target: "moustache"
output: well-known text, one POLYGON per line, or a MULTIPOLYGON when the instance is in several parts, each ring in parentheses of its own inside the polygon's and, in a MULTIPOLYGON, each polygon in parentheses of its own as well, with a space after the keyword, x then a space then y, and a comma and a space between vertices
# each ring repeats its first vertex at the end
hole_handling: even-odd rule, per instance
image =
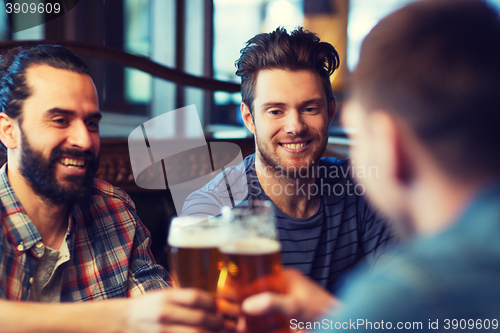
POLYGON ((311 141, 313 138, 310 136, 292 135, 287 135, 283 137, 280 137, 278 141, 283 142, 291 142, 300 140, 303 141, 311 141))
POLYGON ((93 163, 97 160, 97 156, 88 150, 84 151, 78 149, 64 148, 56 147, 52 152, 50 158, 50 163, 54 163, 58 161, 62 156, 69 157, 78 158, 83 157, 85 161, 85 164, 89 163, 93 163))

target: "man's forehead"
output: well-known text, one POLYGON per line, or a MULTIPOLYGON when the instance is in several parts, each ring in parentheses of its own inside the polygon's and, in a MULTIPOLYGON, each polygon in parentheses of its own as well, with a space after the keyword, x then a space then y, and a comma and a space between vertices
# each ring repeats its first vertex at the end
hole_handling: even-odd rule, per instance
POLYGON ((79 73, 69 70, 57 68, 51 66, 46 64, 38 64, 30 66, 26 70, 26 74, 25 74, 27 85, 31 88, 44 88, 53 87, 53 84, 61 83, 66 82, 75 82, 72 80, 76 77, 83 77, 93 84, 92 79, 87 74, 83 74, 79 73))
POLYGON ((290 97, 290 92, 294 92, 293 96, 298 98, 302 95, 308 99, 326 98, 325 92, 322 85, 321 78, 318 73, 311 70, 303 69, 297 70, 281 69, 275 68, 262 70, 257 74, 254 92, 254 101, 258 99, 261 102, 266 102, 261 99, 265 99, 267 100, 286 96, 290 97))
MULTIPOLYGON (((306 69, 297 69, 295 70, 283 68, 272 68, 268 69, 263 69, 258 72, 256 78, 256 84, 265 80, 270 80, 268 79, 274 78, 279 79, 283 77, 295 78, 314 77, 320 80, 319 74, 312 70, 306 69)), ((287 82, 282 82, 285 83, 287 82)))
POLYGON ((68 70, 55 68, 48 65, 43 64, 29 67, 26 71, 26 84, 30 91, 30 95, 23 103, 23 114, 33 109, 39 116, 49 110, 54 109, 71 110, 77 112, 83 111, 85 113, 89 112, 94 113, 99 111, 99 106, 97 94, 93 81, 87 74, 81 74, 68 70))
POLYGON ((97 100, 97 92, 93 80, 89 75, 82 73, 78 73, 70 70, 57 68, 44 64, 37 65, 31 66, 26 70, 26 84, 30 91, 30 95, 40 98, 45 98, 50 95, 52 97, 66 95, 84 96, 88 99, 97 100))

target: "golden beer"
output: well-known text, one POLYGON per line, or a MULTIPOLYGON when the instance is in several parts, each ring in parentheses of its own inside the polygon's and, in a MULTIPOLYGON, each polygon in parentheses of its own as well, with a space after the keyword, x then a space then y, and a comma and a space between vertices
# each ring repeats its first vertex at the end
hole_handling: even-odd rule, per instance
MULTIPOLYGON (((225 269, 227 269, 227 276, 224 285, 220 291, 220 295, 240 304, 246 297, 267 291, 271 291, 279 293, 283 293, 283 284, 281 280, 281 262, 280 255, 281 245, 277 240, 266 238, 253 237, 238 240, 221 246, 220 249, 224 257, 225 269)), ((271 332, 289 332, 289 325, 287 321, 283 316, 277 314, 270 316, 245 316, 247 325, 247 329, 249 333, 271 332)))
POLYGON ((202 289, 214 293, 217 291, 217 285, 219 278, 222 261, 222 257, 217 247, 175 247, 171 246, 170 251, 170 267, 172 276, 177 286, 183 288, 188 288, 193 287, 202 289))
POLYGON ((217 224, 198 222, 192 218, 186 217, 173 219, 170 229, 168 240, 170 249, 169 260, 169 264, 170 272, 174 281, 174 286, 184 288, 199 288, 216 294, 220 271, 223 265, 222 256, 218 248, 221 242, 225 240, 224 228, 217 224))

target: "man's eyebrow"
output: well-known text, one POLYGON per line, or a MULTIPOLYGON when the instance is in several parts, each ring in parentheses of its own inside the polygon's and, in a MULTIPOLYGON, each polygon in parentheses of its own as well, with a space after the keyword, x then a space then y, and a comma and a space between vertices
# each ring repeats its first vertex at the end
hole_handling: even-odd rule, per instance
POLYGON ((87 119, 90 119, 101 120, 102 116, 101 112, 97 111, 92 113, 88 116, 87 115, 87 119))
POLYGON ((265 109, 272 107, 281 107, 286 106, 286 103, 278 102, 267 102, 262 105, 262 108, 265 109))
MULTIPOLYGON (((63 109, 59 108, 53 108, 47 111, 48 116, 58 115, 58 114, 71 116, 75 116, 76 112, 72 110, 63 109)), ((94 119, 99 120, 103 117, 100 111, 96 111, 91 113, 85 118, 88 119, 94 119)))
POLYGON ((301 104, 302 107, 307 105, 310 104, 325 104, 325 100, 323 98, 319 97, 317 98, 315 98, 305 101, 302 103, 301 104))
MULTIPOLYGON (((300 107, 303 107, 307 105, 316 103, 317 104, 325 104, 324 98, 318 97, 316 98, 315 98, 308 100, 305 101, 300 104, 300 107)), ((287 106, 287 104, 282 102, 267 102, 262 105, 262 108, 265 109, 273 107, 283 107, 287 106)))

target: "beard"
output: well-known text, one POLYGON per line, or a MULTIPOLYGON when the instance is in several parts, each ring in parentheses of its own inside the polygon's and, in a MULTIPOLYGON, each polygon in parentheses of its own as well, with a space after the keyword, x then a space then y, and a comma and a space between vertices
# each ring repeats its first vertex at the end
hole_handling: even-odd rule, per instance
MULTIPOLYGON (((285 161, 279 157, 277 153, 272 150, 273 141, 269 141, 261 140, 256 129, 255 134, 255 139, 258 153, 259 153, 261 160, 265 166, 274 169, 276 175, 278 175, 293 179, 306 178, 312 178, 315 174, 316 166, 326 148, 326 142, 318 147, 308 155, 305 161, 285 161)), ((292 141, 301 138, 298 136, 294 136, 286 138, 292 141)))
POLYGON ((93 179, 99 167, 99 154, 97 157, 89 151, 83 151, 76 149, 64 149, 57 147, 52 151, 48 159, 44 159, 41 152, 34 150, 29 143, 21 128, 21 137, 22 147, 21 151, 20 172, 23 177, 27 180, 36 194, 56 205, 73 205, 89 198, 93 190, 93 179), (82 176, 66 175, 64 179, 69 185, 63 185, 58 182, 56 175, 56 164, 62 156, 69 157, 84 157, 85 161, 86 173, 82 176))

